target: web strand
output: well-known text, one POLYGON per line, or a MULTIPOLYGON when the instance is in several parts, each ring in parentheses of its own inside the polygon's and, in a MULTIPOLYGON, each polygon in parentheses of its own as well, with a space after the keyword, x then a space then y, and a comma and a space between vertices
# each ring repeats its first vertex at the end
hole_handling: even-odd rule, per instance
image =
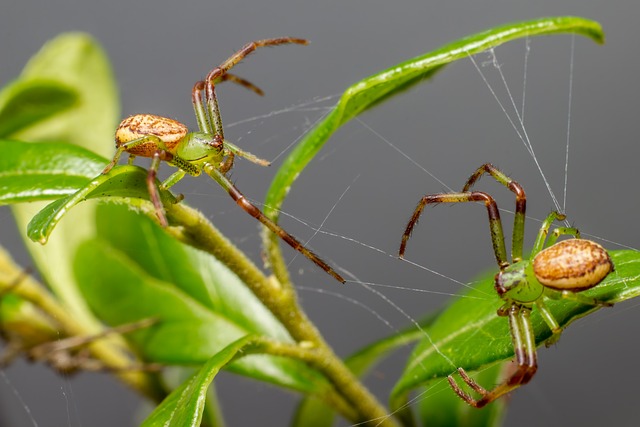
POLYGON ((492 58, 492 62, 499 73, 506 90, 519 123, 521 127, 518 127, 497 95, 497 94, 489 82, 472 55, 468 55, 473 64, 487 86, 496 101, 506 116, 508 120, 529 153, 534 162, 552 200, 558 211, 563 211, 539 162, 525 128, 523 120, 515 104, 515 102, 497 59, 494 48, 488 51, 492 58))
POLYGON ((3 369, 0 369, 0 376, 8 387, 17 400, 27 416, 34 427, 40 427, 33 415, 30 408, 22 398, 18 391, 9 379, 3 369))
POLYGON ((574 67, 575 35, 572 35, 570 58, 569 77, 568 111, 567 114, 567 129, 566 146, 564 180, 563 203, 563 211, 566 212, 567 200, 568 178, 569 155, 571 122, 572 102, 573 81, 574 67))

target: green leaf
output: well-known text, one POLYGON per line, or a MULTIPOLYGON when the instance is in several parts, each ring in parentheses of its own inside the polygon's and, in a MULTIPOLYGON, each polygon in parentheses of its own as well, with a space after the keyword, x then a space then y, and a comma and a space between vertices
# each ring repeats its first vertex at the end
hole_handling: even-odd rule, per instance
POLYGON ((71 107, 77 102, 78 96, 74 90, 56 81, 27 81, 21 80, 7 86, 0 93, 0 137, 6 137, 47 118, 51 117, 71 107))
POLYGON ((47 42, 37 54, 27 63, 18 81, 24 83, 40 82, 44 79, 68 87, 77 94, 78 102, 63 114, 57 115, 46 121, 37 123, 12 136, 21 140, 34 141, 64 141, 84 147, 105 157, 112 155, 114 148, 113 134, 119 120, 120 110, 117 89, 109 62, 102 48, 90 35, 80 32, 63 34, 47 42))
POLYGON ((253 343, 253 337, 245 336, 231 343, 208 360, 196 374, 171 393, 153 412, 141 425, 141 427, 196 427, 200 426, 208 389, 212 381, 220 370, 253 343))
MULTIPOLYGON (((493 286, 493 278, 484 278, 469 294, 454 301, 442 314, 427 331, 429 336, 421 341, 410 357, 403 373, 391 394, 392 408, 399 408, 406 402, 409 391, 434 380, 440 380, 453 373, 459 366, 468 371, 474 371, 498 362, 514 358, 514 353, 507 319, 497 316, 496 311, 502 304, 502 300, 496 295, 493 286)), ((624 301, 640 295, 640 252, 625 250, 609 252, 616 269, 601 284, 583 293, 584 295, 613 303, 624 301)), ((572 322, 600 308, 563 300, 561 301, 550 300, 545 303, 561 327, 565 327, 572 322)), ((551 335, 551 331, 541 317, 538 310, 534 309, 531 318, 538 346, 542 345, 551 335)))
MULTIPOLYGON (((428 78, 448 63, 462 59, 512 40, 525 37, 563 33, 572 33, 587 36, 599 43, 604 42, 604 35, 600 26, 597 22, 577 17, 551 17, 501 26, 455 41, 424 55, 403 62, 369 77, 349 87, 344 93, 332 111, 309 132, 284 161, 273 180, 265 199, 265 214, 276 223, 284 200, 296 178, 335 131, 354 117, 392 95, 428 78)), ((272 260, 279 258, 278 236, 266 232, 262 240, 272 260)))
MULTIPOLYGON (((46 244, 54 229, 74 206, 88 199, 96 199, 113 203, 123 203, 132 208, 144 211, 149 211, 151 216, 155 214, 152 205, 148 203, 149 197, 146 181, 148 173, 145 169, 135 166, 125 165, 115 167, 107 175, 99 175, 79 190, 69 196, 57 200, 50 204, 33 216, 27 227, 27 233, 30 239, 41 244, 46 244)), ((161 199, 167 203, 177 203, 176 199, 169 191, 160 190, 161 199)))
MULTIPOLYGON (((44 110, 39 113, 32 112, 34 118, 40 118, 37 122, 22 125, 15 133, 11 134, 11 138, 34 142, 51 141, 62 141, 90 148, 93 152, 108 156, 113 150, 113 134, 119 115, 119 103, 110 65, 102 49, 90 36, 80 33, 68 33, 51 40, 29 61, 15 85, 40 85, 45 81, 67 88, 73 92, 76 98, 73 105, 54 115, 46 116, 51 111, 44 101, 41 105, 44 110)), ((52 290, 63 302, 72 314, 84 325, 97 331, 99 327, 78 293, 71 269, 71 265, 79 244, 94 233, 93 206, 84 205, 70 213, 69 220, 61 225, 46 247, 25 240, 26 246, 39 270, 52 290)), ((28 221, 44 206, 40 203, 13 205, 13 211, 20 230, 26 229, 28 221)), ((0 107, 0 111, 18 100, 7 96, 0 107)))
MULTIPOLYGON (((62 143, 29 143, 18 141, 0 140, 0 149, 5 155, 0 158, 0 204, 27 202, 50 199, 58 199, 33 216, 27 227, 28 236, 34 241, 45 245, 54 229, 71 208, 88 199, 96 199, 113 203, 125 203, 134 208, 146 210, 155 215, 150 203, 143 203, 150 199, 146 182, 148 171, 140 167, 127 165, 117 166, 104 176, 100 173, 109 161, 81 147, 62 143)), ((160 197, 167 203, 176 203, 176 198, 168 191, 160 190, 160 197)))
MULTIPOLYGON (((98 207, 98 238, 83 243, 76 259, 75 273, 83 294, 91 308, 102 320, 111 325, 127 324, 146 318, 158 319, 158 324, 130 335, 144 359, 151 361, 172 364, 200 364, 232 342, 247 334, 266 336, 281 342, 294 342, 286 330, 233 273, 213 257, 176 241, 150 219, 134 214, 125 206, 105 204, 98 207)), ((232 371, 307 393, 321 392, 329 386, 316 371, 295 360, 261 355, 244 358, 231 366, 232 371)))
POLYGON ((68 144, 54 143, 27 143, 18 141, 0 140, 0 150, 3 154, 0 158, 0 204, 7 204, 52 199, 72 194, 87 184, 91 178, 99 174, 106 163, 104 159, 86 150, 68 144))

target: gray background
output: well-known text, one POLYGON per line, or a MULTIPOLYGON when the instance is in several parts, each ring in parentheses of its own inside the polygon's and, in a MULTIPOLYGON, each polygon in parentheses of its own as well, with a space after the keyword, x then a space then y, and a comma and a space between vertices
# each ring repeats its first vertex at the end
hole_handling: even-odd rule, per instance
MULTIPOLYGON (((287 35, 310 38, 312 45, 261 50, 237 69, 237 73, 261 86, 268 95, 261 99, 237 87, 224 87, 219 93, 228 138, 262 157, 275 160, 335 99, 320 104, 315 100, 340 93, 350 84, 374 72, 458 38, 503 23, 551 15, 573 14, 600 20, 607 34, 606 46, 576 38, 567 211, 572 222, 586 233, 608 239, 607 248, 640 247, 637 229, 637 147, 640 3, 634 0, 598 1, 372 1, 360 0, 313 2, 285 1, 58 1, 4 0, 0 20, 0 83, 11 80, 43 42, 63 31, 80 30, 92 33, 104 46, 112 60, 122 97, 122 115, 147 112, 170 116, 195 125, 188 94, 193 83, 248 40, 287 35), (237 122, 303 104, 312 109, 299 109, 231 126, 237 122)), ((466 60, 449 67, 431 83, 422 85, 368 112, 336 134, 298 180, 284 207, 287 213, 313 225, 320 224, 346 188, 350 187, 322 228, 385 251, 386 255, 338 236, 318 234, 311 245, 319 252, 363 281, 449 293, 462 292, 460 286, 393 258, 405 223, 420 195, 444 190, 443 186, 384 142, 368 126, 452 188, 458 188, 477 166, 491 160, 526 187, 531 218, 541 219, 554 207, 533 162, 470 61, 466 60)), ((633 301, 589 317, 570 328, 556 347, 540 351, 541 367, 533 383, 514 394, 506 425, 636 425, 638 416, 637 328, 640 312, 633 301)), ((20 362, 4 371, 11 385, 0 379, 0 426, 31 426, 27 409, 40 426, 94 426, 133 425, 138 399, 107 376, 83 374, 72 379, 62 378, 41 367, 29 367, 20 362)), ((542 166, 556 194, 562 200, 571 36, 532 39, 528 72, 526 125, 542 166)), ((393 331, 365 309, 346 300, 308 289, 338 292, 375 310, 396 329, 408 324, 406 318, 376 296, 354 283, 339 287, 300 256, 294 259, 291 270, 305 275, 294 280, 305 287, 300 294, 303 304, 341 356, 393 331)), ((407 258, 465 283, 494 264, 484 211, 472 205, 430 209, 410 245, 407 258)), ((246 379, 222 375, 219 390, 229 425, 286 425, 297 397, 246 379)), ((211 179, 185 179, 178 189, 256 259, 260 259, 255 222, 241 212, 211 179)), ((260 202, 275 170, 238 161, 232 176, 240 189, 249 197, 260 202)), ((378 289, 414 318, 445 304, 447 296, 382 288, 378 289)), ((496 52, 519 104, 521 98, 524 42, 517 42, 496 52)), ((378 367, 368 383, 384 399, 403 365, 408 349, 378 367)), ((29 265, 7 209, 0 210, 1 244, 10 248, 23 264, 29 265)), ((512 196, 487 179, 482 188, 495 193, 502 205, 511 209, 512 196)), ((285 216, 281 224, 305 240, 314 231, 285 216)), ((529 221, 527 246, 531 245, 537 222, 529 221)), ((499 90, 493 66, 482 67, 499 90)))

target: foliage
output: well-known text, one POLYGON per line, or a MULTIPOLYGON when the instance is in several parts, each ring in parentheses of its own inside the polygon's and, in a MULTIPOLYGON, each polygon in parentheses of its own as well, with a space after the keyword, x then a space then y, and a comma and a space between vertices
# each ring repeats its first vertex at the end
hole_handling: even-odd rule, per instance
MULTIPOLYGON (((112 134, 117 119, 118 103, 109 65, 99 46, 85 34, 66 34, 48 43, 29 63, 21 77, 0 92, 0 203, 12 205, 19 227, 29 236, 28 246, 49 290, 26 278, 5 252, 0 253, 0 293, 11 293, 0 307, 0 314, 11 342, 30 355, 59 332, 69 339, 97 334, 107 326, 115 327, 149 319, 153 325, 128 333, 125 340, 99 340, 89 346, 93 357, 112 369, 131 367, 132 362, 194 367, 199 370, 174 390, 166 389, 155 373, 115 371, 119 378, 160 404, 143 425, 221 425, 219 415, 205 416, 205 400, 214 413, 216 405, 206 391, 221 368, 296 391, 305 396, 292 424, 330 426, 336 413, 355 423, 363 422, 375 425, 413 425, 417 421, 434 425, 498 425, 504 410, 504 401, 480 411, 471 410, 448 389, 444 378, 460 366, 468 370, 481 370, 487 384, 501 375, 501 363, 514 355, 505 319, 496 316, 499 299, 472 300, 461 298, 423 323, 421 330, 412 328, 369 346, 343 362, 333 353, 299 307, 275 237, 265 231, 264 241, 276 278, 269 278, 199 213, 167 191, 161 192, 171 226, 165 229, 158 227, 145 182, 146 170, 135 166, 117 166, 109 175, 100 175, 112 146, 112 134), (414 342, 418 343, 391 395, 392 417, 357 379, 395 348, 414 342), (417 390, 433 395, 412 412, 408 393, 417 390), (91 121, 92 135, 78 131, 91 121), (81 203, 91 199, 103 204, 81 203)), ((291 153, 275 176, 265 202, 273 219, 296 177, 340 126, 367 109, 429 77, 449 63, 516 38, 569 32, 584 35, 602 43, 604 37, 597 22, 564 16, 501 26, 463 39, 368 77, 348 88, 330 114, 311 131, 291 153)), ((640 293, 640 254, 632 251, 613 251, 616 272, 589 293, 601 299, 617 303, 640 293)), ((565 301, 550 302, 549 308, 563 327, 596 309, 565 301)), ((539 316, 533 316, 537 343, 543 343, 550 333, 539 316)), ((484 279, 472 292, 492 293, 492 279, 484 279)))

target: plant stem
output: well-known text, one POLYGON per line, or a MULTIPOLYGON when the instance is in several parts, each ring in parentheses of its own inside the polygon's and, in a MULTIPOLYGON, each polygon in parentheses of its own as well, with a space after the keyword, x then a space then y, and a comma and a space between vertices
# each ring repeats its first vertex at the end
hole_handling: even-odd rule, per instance
MULTIPOLYGON (((0 248, 0 296, 6 293, 11 293, 35 306, 48 316, 48 325, 56 334, 50 337, 51 340, 61 339, 58 331, 62 330, 63 337, 87 337, 92 335, 92 331, 77 322, 67 309, 60 304, 44 287, 13 262, 7 252, 0 248), (51 324, 51 319, 55 324, 51 324)), ((111 342, 104 340, 97 340, 88 346, 94 358, 101 361, 107 369, 113 370, 116 376, 125 383, 153 400, 158 401, 163 399, 164 395, 154 377, 148 373, 129 369, 132 365, 132 360, 127 354, 111 342)), ((42 330, 42 325, 27 325, 42 330)), ((31 343, 32 347, 45 342, 31 343)))
POLYGON ((234 272, 283 324, 298 343, 304 342, 307 347, 306 351, 292 352, 287 356, 298 358, 308 363, 323 373, 334 386, 337 391, 348 401, 357 412, 359 418, 350 421, 385 426, 396 426, 395 420, 388 415, 387 411, 344 364, 340 358, 336 355, 306 315, 298 303, 293 287, 287 284, 283 285, 274 278, 270 279, 221 233, 199 212, 182 204, 174 204, 166 210, 171 222, 181 227, 170 227, 169 232, 179 239, 214 256, 234 272))

